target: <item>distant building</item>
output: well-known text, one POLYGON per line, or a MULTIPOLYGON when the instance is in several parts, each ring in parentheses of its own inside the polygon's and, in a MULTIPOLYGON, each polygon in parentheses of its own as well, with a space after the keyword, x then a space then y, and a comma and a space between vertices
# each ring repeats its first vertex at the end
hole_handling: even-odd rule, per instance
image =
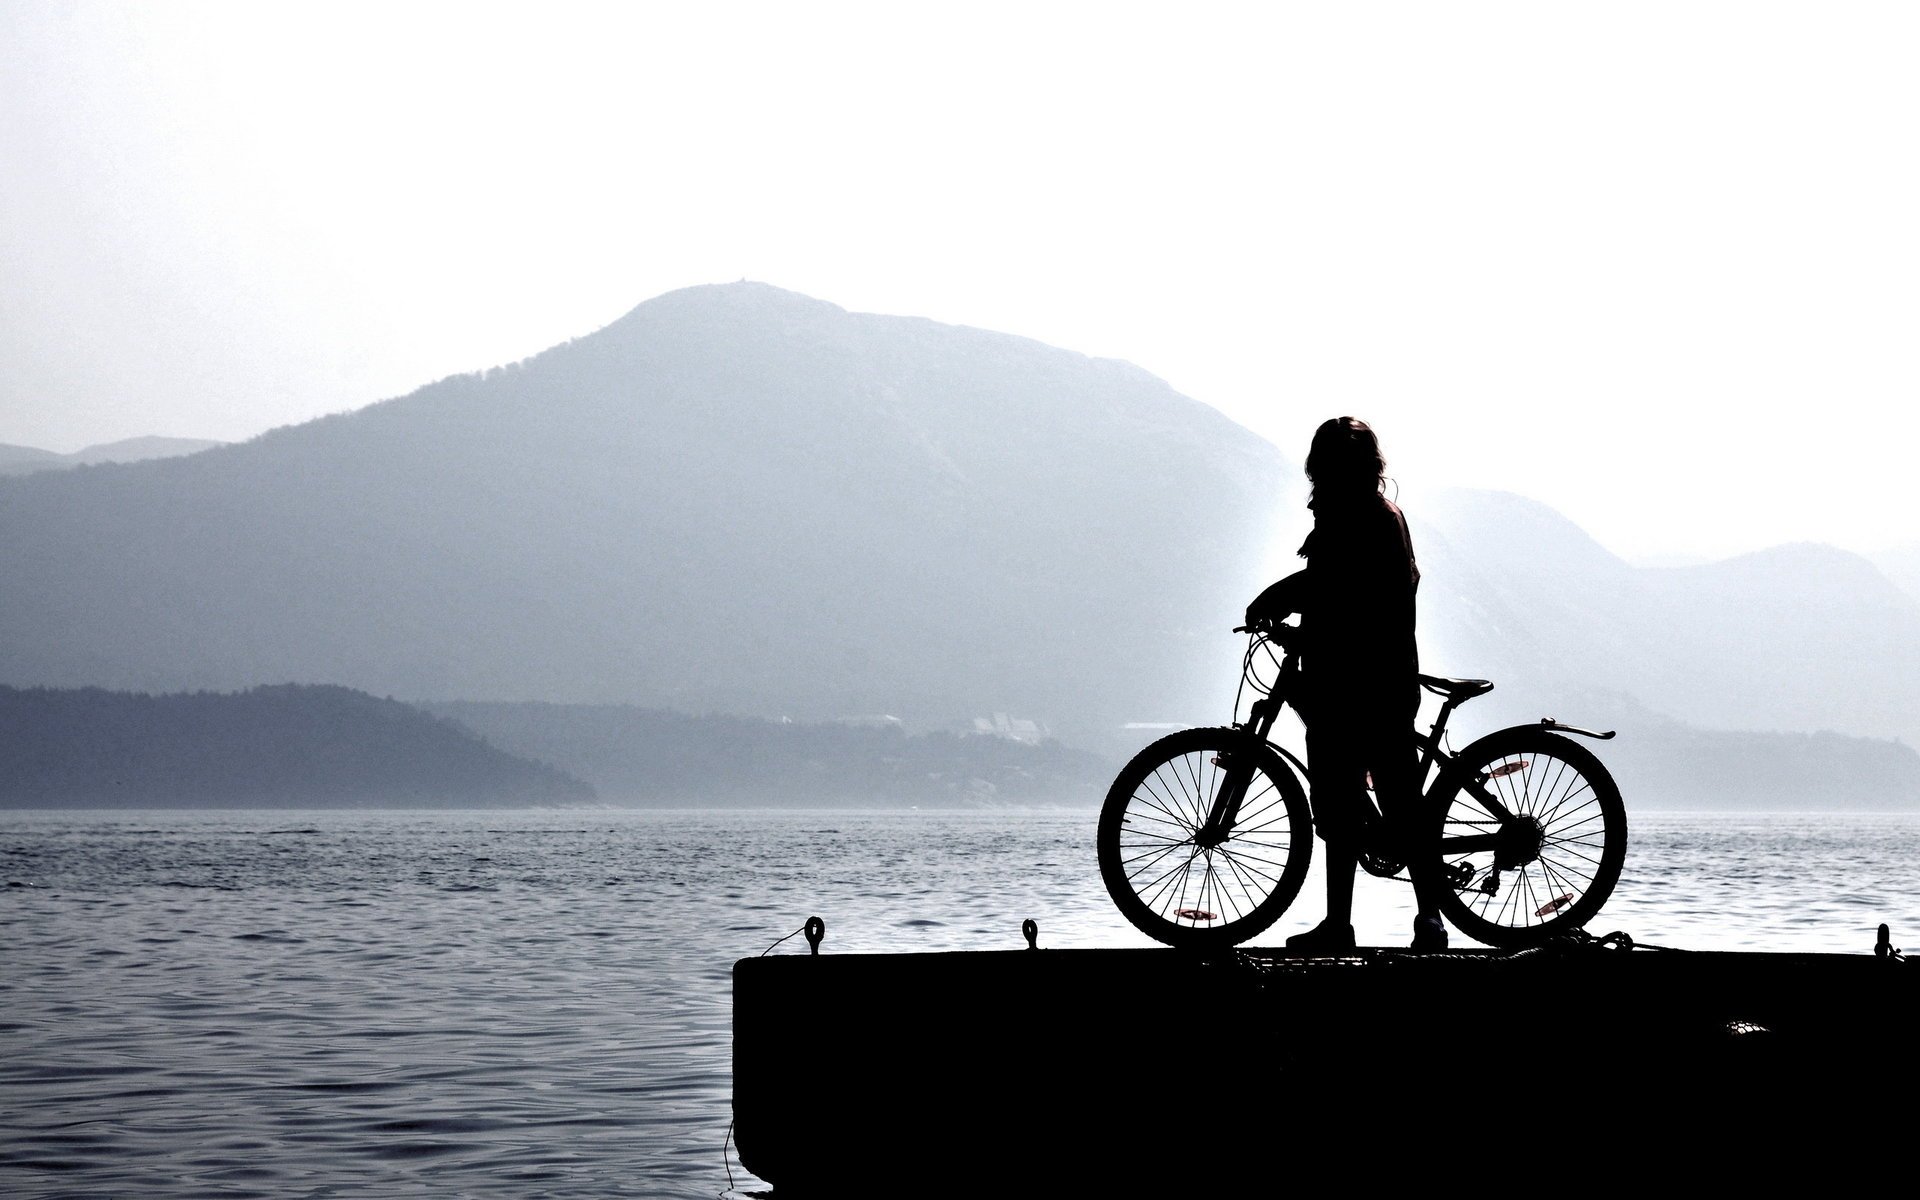
POLYGON ((997 736, 1028 743, 1038 743, 1049 736, 1046 727, 1037 721, 1021 718, 1011 718, 1007 713, 998 712, 989 717, 977 717, 973 719, 973 732, 977 735, 997 736))

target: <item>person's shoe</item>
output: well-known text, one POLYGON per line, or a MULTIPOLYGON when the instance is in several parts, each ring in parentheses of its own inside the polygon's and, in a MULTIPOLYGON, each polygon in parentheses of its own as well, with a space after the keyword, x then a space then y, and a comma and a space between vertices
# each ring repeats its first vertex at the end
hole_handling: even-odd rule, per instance
POLYGON ((1355 935, 1351 924, 1323 921, 1311 930, 1289 937, 1284 944, 1290 953, 1306 955, 1337 955, 1351 953, 1355 948, 1355 935))
POLYGON ((1449 936, 1446 927, 1438 916, 1420 916, 1414 920, 1414 936, 1410 947, 1413 951, 1425 953, 1443 951, 1448 948, 1449 936))

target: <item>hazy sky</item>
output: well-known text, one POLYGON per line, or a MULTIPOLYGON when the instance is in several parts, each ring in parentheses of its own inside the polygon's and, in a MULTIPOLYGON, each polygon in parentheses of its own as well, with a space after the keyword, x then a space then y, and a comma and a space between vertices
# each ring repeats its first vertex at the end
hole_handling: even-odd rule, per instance
POLYGON ((0 2, 0 441, 60 450, 145 433, 236 439, 540 351, 677 286, 755 278, 858 310, 931 316, 1133 361, 1270 438, 1297 460, 1316 421, 1347 412, 1373 421, 1408 495, 1443 482, 1513 489, 1552 504, 1623 555, 1722 554, 1807 538, 1867 551, 1920 538, 1908 485, 1920 423, 1920 6, 1901 3, 992 4, 124 3, 0 2))

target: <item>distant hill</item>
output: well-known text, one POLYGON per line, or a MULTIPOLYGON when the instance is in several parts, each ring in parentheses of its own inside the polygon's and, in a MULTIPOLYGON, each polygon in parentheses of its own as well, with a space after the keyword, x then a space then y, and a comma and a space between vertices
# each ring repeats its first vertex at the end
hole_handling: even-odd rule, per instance
POLYGON ((134 462, 192 454, 224 444, 218 441, 152 436, 144 436, 90 446, 72 453, 64 454, 22 446, 0 445, 0 475, 20 474, 85 465, 134 462))
POLYGON ((1920 751, 1895 740, 1851 737, 1831 732, 1777 733, 1702 730, 1668 720, 1630 716, 1619 724, 1621 737, 1609 743, 1589 744, 1600 754, 1621 787, 1630 811, 1656 809, 1817 812, 1855 810, 1920 812, 1920 751))
POLYGON ((452 702, 426 705, 428 710, 479 731, 490 743, 522 756, 552 763, 589 782, 603 801, 618 804, 800 806, 886 805, 1097 805, 1120 763, 1049 740, 1025 742, 1002 736, 935 732, 914 735, 892 722, 810 724, 713 715, 697 716, 619 705, 452 702))
POLYGON ((864 315, 761 284, 691 288, 649 301, 607 328, 512 367, 441 381, 405 397, 182 458, 0 480, 0 679, 23 684, 227 689, 282 679, 323 680, 402 697, 614 703, 814 721, 891 711, 919 730, 964 724, 996 712, 1041 723, 1067 741, 1106 735, 1126 721, 1210 718, 1230 703, 1238 650, 1227 630, 1260 584, 1276 496, 1294 473, 1272 446, 1139 369, 1011 336, 910 318, 864 315))
POLYGON ((1920 606, 1863 557, 1822 545, 1788 545, 1715 563, 1675 568, 1636 568, 1613 555, 1564 518, 1540 503, 1502 492, 1449 491, 1428 496, 1410 510, 1422 567, 1422 661, 1435 673, 1491 677, 1501 688, 1469 709, 1486 719, 1530 719, 1551 711, 1572 720, 1566 706, 1581 693, 1610 692, 1638 698, 1646 707, 1704 729, 1843 733, 1920 741, 1920 606))
POLYGON ((591 802, 592 788, 558 770, 501 752, 464 727, 397 702, 338 687, 279 685, 232 693, 146 695, 93 689, 61 690, 0 687, 0 808, 105 806, 122 807, 464 807, 591 802))

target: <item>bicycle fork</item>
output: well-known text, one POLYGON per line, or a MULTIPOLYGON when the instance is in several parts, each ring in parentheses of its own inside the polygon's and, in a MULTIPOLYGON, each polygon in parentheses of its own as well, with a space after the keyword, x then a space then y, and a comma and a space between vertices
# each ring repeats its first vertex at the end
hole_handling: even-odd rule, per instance
POLYGON ((1194 843, 1201 850, 1211 850, 1229 840, 1237 821, 1241 806, 1256 770, 1252 751, 1262 744, 1278 713, 1279 702, 1270 696, 1251 705, 1248 722, 1238 728, 1249 735, 1247 752, 1223 751, 1214 757, 1213 764, 1223 772, 1222 780, 1205 820, 1194 836, 1194 843))

